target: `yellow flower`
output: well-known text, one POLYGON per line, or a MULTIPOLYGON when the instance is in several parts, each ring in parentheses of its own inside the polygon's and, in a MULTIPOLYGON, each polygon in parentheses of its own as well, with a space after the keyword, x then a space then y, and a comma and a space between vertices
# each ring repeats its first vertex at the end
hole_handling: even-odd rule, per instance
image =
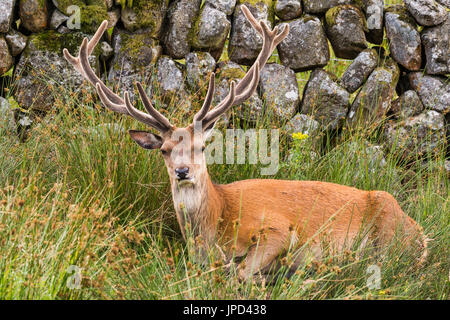
POLYGON ((299 141, 307 139, 309 137, 308 134, 304 134, 300 132, 295 132, 297 133, 293 133, 292 136, 293 139, 299 141))
POLYGON ((385 290, 381 290, 377 293, 379 293, 379 295, 385 295, 386 293, 386 291, 385 290))

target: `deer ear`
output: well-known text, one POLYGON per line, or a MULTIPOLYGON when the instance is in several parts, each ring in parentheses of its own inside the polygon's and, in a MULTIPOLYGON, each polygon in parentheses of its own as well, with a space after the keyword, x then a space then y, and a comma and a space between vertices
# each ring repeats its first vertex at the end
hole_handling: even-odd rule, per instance
POLYGON ((131 137, 137 144, 143 148, 148 149, 158 149, 162 146, 163 142, 162 138, 159 136, 150 132, 142 131, 129 130, 129 133, 131 137))

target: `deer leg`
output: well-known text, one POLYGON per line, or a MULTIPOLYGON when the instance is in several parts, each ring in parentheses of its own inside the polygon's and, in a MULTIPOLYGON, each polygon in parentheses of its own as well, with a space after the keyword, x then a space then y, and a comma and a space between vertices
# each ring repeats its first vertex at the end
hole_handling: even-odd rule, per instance
POLYGON ((275 262, 276 260, 283 252, 285 250, 286 242, 278 237, 268 237, 264 242, 257 245, 252 246, 248 252, 244 260, 239 264, 238 269, 238 276, 241 281, 248 280, 254 274, 270 266, 272 262, 275 262))

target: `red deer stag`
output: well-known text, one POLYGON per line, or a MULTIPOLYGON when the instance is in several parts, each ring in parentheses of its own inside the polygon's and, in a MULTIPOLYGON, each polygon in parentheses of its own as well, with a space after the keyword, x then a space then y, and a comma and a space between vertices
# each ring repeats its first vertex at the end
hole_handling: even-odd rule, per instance
POLYGON ((233 106, 241 104, 255 92, 259 79, 259 73, 275 48, 289 33, 288 24, 281 30, 276 26, 273 31, 262 21, 258 22, 246 7, 242 5, 242 10, 249 22, 263 38, 263 46, 256 61, 237 85, 232 81, 228 96, 210 111, 215 89, 215 74, 211 75, 207 94, 202 107, 195 116, 193 123, 182 129, 172 125, 169 120, 155 109, 141 84, 137 82, 137 88, 147 114, 132 106, 128 92, 122 98, 107 87, 95 74, 88 63, 88 59, 107 27, 107 21, 103 22, 91 40, 85 38, 80 48, 78 57, 74 57, 64 48, 64 56, 96 89, 103 104, 112 111, 128 115, 158 131, 159 135, 150 132, 129 130, 129 134, 136 143, 146 149, 160 149, 169 174, 174 205, 178 221, 184 237, 186 224, 191 225, 195 236, 201 236, 209 247, 219 246, 224 256, 231 261, 232 257, 243 258, 238 267, 238 278, 245 280, 257 272, 264 272, 277 263, 279 257, 291 247, 304 248, 294 263, 293 268, 306 258, 320 258, 323 254, 323 238, 327 238, 337 252, 341 252, 359 237, 363 226, 370 225, 370 232, 364 235, 360 247, 371 241, 380 247, 386 246, 397 234, 403 236, 405 246, 420 248, 422 261, 426 255, 426 240, 421 228, 416 222, 403 212, 396 200, 389 193, 381 191, 366 191, 331 183, 313 181, 247 180, 224 185, 213 184, 208 174, 204 152, 205 139, 219 117, 233 106), (200 160, 193 161, 194 154, 200 154, 200 160))

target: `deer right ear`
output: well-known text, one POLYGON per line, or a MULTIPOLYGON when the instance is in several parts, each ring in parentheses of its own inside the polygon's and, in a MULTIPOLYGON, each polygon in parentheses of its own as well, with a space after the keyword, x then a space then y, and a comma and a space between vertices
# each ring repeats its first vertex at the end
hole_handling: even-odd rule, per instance
POLYGON ((158 149, 162 146, 163 142, 162 138, 159 136, 150 132, 142 131, 129 130, 129 133, 131 137, 137 144, 143 148, 148 149, 158 149))

